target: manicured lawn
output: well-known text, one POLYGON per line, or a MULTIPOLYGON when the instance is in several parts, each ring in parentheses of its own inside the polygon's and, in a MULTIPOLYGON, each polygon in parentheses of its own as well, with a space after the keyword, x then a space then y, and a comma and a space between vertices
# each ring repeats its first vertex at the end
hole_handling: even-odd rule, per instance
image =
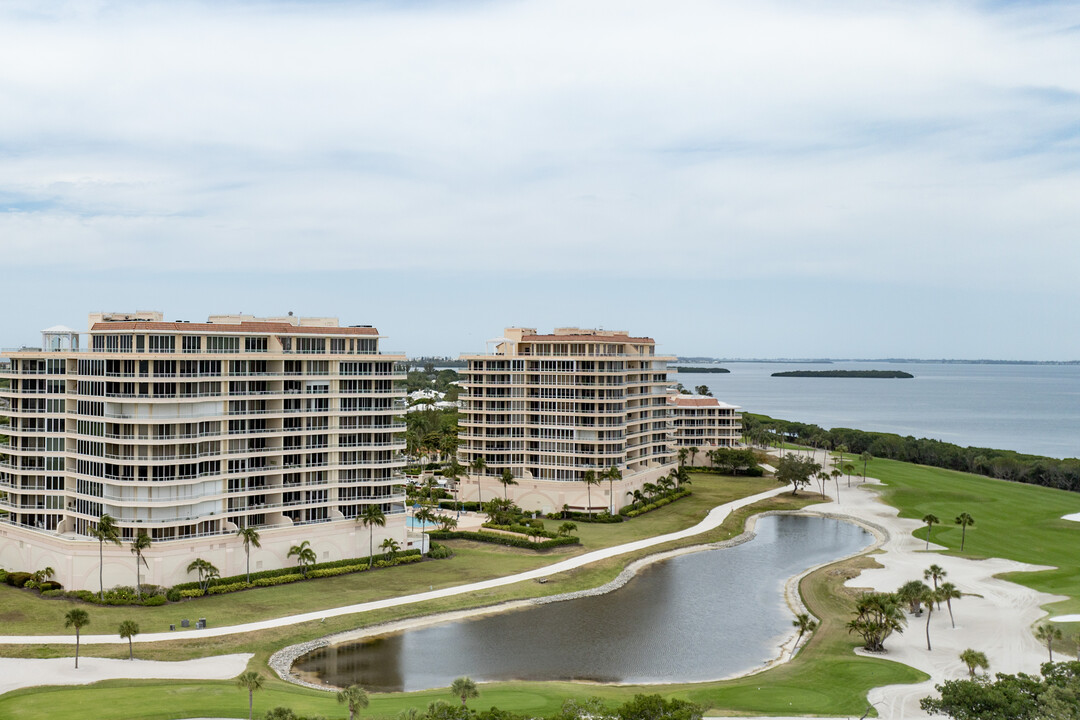
MULTIPOLYGON (((70 608, 81 604, 91 615, 91 626, 85 631, 89 634, 108 632, 127 618, 138 622, 143 633, 164 632, 182 618, 206 617, 212 625, 236 624, 415 593, 429 589, 465 584, 493 577, 525 571, 592 550, 683 529, 700 521, 713 506, 776 486, 770 478, 733 478, 695 473, 692 496, 635 519, 617 524, 577 524, 582 545, 541 554, 475 543, 449 542, 457 554, 454 558, 388 569, 204 598, 155 608, 94 606, 62 600, 40 598, 35 594, 0 584, 0 622, 6 635, 63 633, 63 617, 70 608)), ((551 594, 564 591, 553 584, 537 594, 551 594)), ((549 525, 557 526, 558 521, 549 521, 549 525)))

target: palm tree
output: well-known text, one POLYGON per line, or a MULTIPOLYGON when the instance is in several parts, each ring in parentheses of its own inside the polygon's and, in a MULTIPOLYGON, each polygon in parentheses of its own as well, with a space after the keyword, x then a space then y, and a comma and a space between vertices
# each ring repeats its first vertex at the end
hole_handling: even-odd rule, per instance
POLYGON ((315 563, 316 559, 316 553, 310 546, 310 541, 305 540, 298 545, 291 546, 287 554, 287 558, 296 557, 303 576, 306 577, 306 572, 307 566, 315 563))
POLYGON ((917 580, 913 580, 906 583, 897 590, 896 596, 899 601, 908 605, 909 612, 913 615, 918 615, 921 611, 921 606, 925 593, 930 589, 922 582, 917 580))
POLYGON ((638 504, 645 505, 647 499, 641 490, 635 490, 631 493, 631 497, 634 504, 638 504))
POLYGON ((558 527, 557 535, 562 536, 568 536, 572 532, 577 529, 576 523, 571 522, 564 522, 558 527))
POLYGON ((463 676, 455 679, 450 687, 451 694, 461 699, 463 707, 466 707, 467 699, 478 697, 479 692, 475 683, 468 676, 463 676))
POLYGON ((188 565, 187 572, 197 572, 200 589, 205 593, 212 579, 219 576, 219 572, 217 568, 207 561, 200 558, 197 558, 188 565))
POLYGON ((346 704, 349 711, 349 720, 354 720, 356 712, 369 706, 369 699, 367 694, 363 688, 357 685, 351 685, 337 693, 337 700, 339 704, 346 704))
POLYGON ((843 465, 842 469, 847 478, 847 485, 850 489, 851 485, 851 476, 855 471, 856 469, 854 465, 850 463, 847 463, 843 465))
POLYGON ((129 640, 129 660, 133 660, 133 637, 139 633, 140 629, 138 624, 131 620, 124 620, 119 626, 118 631, 120 638, 129 640))
POLYGON ((940 566, 936 564, 932 564, 928 569, 924 571, 924 579, 931 579, 935 590, 938 590, 938 581, 946 576, 947 572, 940 566))
POLYGON ((695 446, 691 446, 689 449, 691 458, 691 464, 696 464, 696 455, 699 451, 699 448, 695 446))
POLYGON ((951 599, 960 599, 963 595, 955 585, 949 582, 943 582, 939 589, 940 598, 945 600, 948 610, 952 627, 955 628, 955 624, 951 607, 951 599))
POLYGON ((793 650, 798 647, 799 642, 804 634, 815 630, 817 626, 817 622, 810 617, 809 614, 803 613, 797 615, 795 620, 791 624, 798 629, 798 636, 793 650))
POLYGON ((926 523, 927 527, 926 548, 927 550, 928 548, 931 537, 932 525, 941 523, 937 516, 928 513, 922 518, 922 522, 926 523))
POLYGON ((935 602, 940 602, 940 590, 927 588, 921 599, 926 606, 927 610, 926 633, 927 647, 928 651, 932 650, 931 645, 929 629, 935 602))
POLYGON ((867 465, 873 458, 872 454, 868 451, 863 451, 860 457, 864 464, 862 476, 862 481, 865 482, 867 465))
POLYGON ((689 454, 689 449, 686 447, 681 447, 678 451, 678 459, 680 466, 685 464, 687 458, 689 454))
POLYGON ((959 657, 964 664, 968 667, 970 677, 974 678, 976 668, 988 670, 989 666, 986 655, 982 652, 974 650, 969 648, 963 651, 959 657))
POLYGON ((1052 644, 1054 640, 1061 640, 1063 636, 1061 629, 1049 624, 1045 624, 1038 627, 1036 633, 1036 638, 1040 641, 1046 643, 1049 655, 1049 661, 1053 663, 1052 648, 1052 644))
POLYGON ((504 487, 504 499, 508 499, 508 488, 509 486, 518 484, 514 477, 512 472, 509 468, 505 468, 500 476, 499 481, 504 487))
POLYGON ((374 504, 369 504, 364 506, 356 521, 369 528, 369 568, 371 567, 373 554, 373 528, 376 526, 385 527, 386 523, 386 517, 380 505, 374 504))
POLYGON ((102 514, 96 525, 89 529, 89 534, 99 541, 99 599, 103 601, 103 546, 106 541, 118 545, 122 544, 119 538, 119 529, 115 524, 114 518, 107 514, 102 514))
POLYGON ((973 517, 965 512, 958 515, 955 519, 955 523, 961 525, 962 529, 962 541, 960 550, 963 551, 966 538, 966 528, 975 524, 973 517))
POLYGON ((67 612, 65 616, 65 628, 74 626, 76 634, 75 668, 78 669, 79 650, 80 640, 80 629, 90 623, 88 614, 84 609, 76 608, 67 612))
POLYGON ((246 582, 250 585, 250 547, 261 548, 260 535, 254 527, 243 527, 236 532, 237 536, 241 538, 244 546, 246 561, 246 582))
POLYGON ((609 514, 614 515, 614 508, 613 481, 622 479, 622 474, 618 467, 613 465, 604 473, 609 482, 609 502, 610 506, 609 510, 609 514))
POLYGON ((600 483, 601 479, 597 477, 595 471, 591 469, 585 471, 582 480, 587 488, 587 510, 591 516, 592 514, 591 497, 591 487, 600 483))
POLYGON ((838 478, 842 475, 841 471, 834 466, 833 470, 829 473, 834 481, 834 485, 836 490, 836 500, 839 505, 840 500, 839 497, 839 493, 838 478))
POLYGON ((478 503, 479 507, 483 508, 482 493, 482 478, 486 469, 486 462, 483 456, 477 456, 470 464, 470 469, 478 478, 478 503))
POLYGON ((381 551, 382 549, 387 560, 393 560, 397 553, 400 549, 400 545, 396 541, 391 538, 385 538, 380 545, 381 551))
POLYGON ((137 592, 137 597, 141 600, 141 571, 140 564, 149 568, 143 553, 151 546, 151 540, 150 536, 144 533, 140 533, 131 544, 130 552, 136 556, 136 568, 137 582, 136 586, 137 592))
POLYGON ((238 676, 236 682, 238 687, 245 689, 249 692, 249 720, 253 718, 253 696, 254 692, 262 688, 263 678, 258 672, 252 671, 246 671, 238 676))

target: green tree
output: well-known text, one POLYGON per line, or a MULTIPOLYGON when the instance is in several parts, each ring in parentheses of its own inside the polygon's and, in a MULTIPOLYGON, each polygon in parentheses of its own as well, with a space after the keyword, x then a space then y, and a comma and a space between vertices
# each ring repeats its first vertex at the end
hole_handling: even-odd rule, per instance
POLYGON ((517 485, 518 483, 514 478, 512 471, 508 467, 502 471, 499 481, 504 486, 504 499, 508 499, 508 487, 512 485, 517 485))
POLYGON ((704 396, 713 396, 707 385, 702 384, 695 387, 694 389, 696 394, 704 396))
POLYGON ((477 456, 470 464, 470 469, 473 474, 477 475, 478 491, 478 506, 483 508, 482 493, 482 478, 486 469, 486 462, 483 456, 477 456))
POLYGON ((926 605, 927 613, 925 630, 927 643, 927 650, 931 652, 930 623, 934 608, 934 604, 941 601, 940 591, 936 589, 927 588, 922 597, 922 602, 926 605))
POLYGON ((385 538, 380 545, 380 549, 383 550, 384 558, 389 561, 392 561, 400 550, 400 545, 393 539, 389 538, 385 538))
POLYGON ((1057 627, 1050 624, 1043 624, 1038 627, 1036 631, 1036 637, 1040 642, 1044 642, 1047 647, 1049 655, 1049 661, 1053 663, 1052 645, 1055 640, 1061 640, 1063 636, 1062 631, 1057 627))
POLYGON ((938 581, 947 576, 947 572, 940 566, 936 564, 932 564, 929 568, 924 571, 924 580, 932 580, 933 586, 935 590, 938 589, 939 583, 938 581))
POLYGON ((260 673, 253 671, 245 671, 238 676, 236 680, 236 685, 241 688, 247 690, 249 694, 249 720, 253 717, 253 698, 254 692, 262 688, 263 684, 263 678, 260 673))
POLYGON ((140 533, 131 544, 130 552, 136 556, 136 582, 137 597, 141 600, 141 566, 149 567, 144 556, 145 551, 150 548, 152 542, 150 536, 145 533, 140 533))
POLYGON ((922 518, 922 522, 926 524, 927 528, 926 547, 927 550, 931 539, 932 525, 941 523, 938 517, 932 514, 927 514, 922 518))
POLYGON ((133 660, 133 637, 140 633, 139 625, 135 622, 131 620, 124 620, 119 626, 118 631, 120 638, 129 640, 129 660, 133 660))
POLYGON ((798 636, 795 644, 793 650, 798 647, 799 642, 805 633, 812 633, 817 627, 818 623, 806 613, 799 613, 791 624, 798 629, 798 636))
POLYGON ((918 580, 913 580, 906 583, 897 590, 896 595, 899 601, 907 605, 910 613, 914 615, 920 614, 924 595, 929 588, 926 584, 918 580))
POLYGON ((955 519, 955 523, 961 525, 962 529, 962 541, 960 550, 963 551, 966 540, 966 528, 975 524, 973 517, 965 512, 958 515, 955 519))
POLYGON ((347 705, 349 713, 349 720, 355 720, 355 715, 361 710, 368 707, 369 703, 368 695, 364 689, 358 685, 351 685, 346 688, 338 692, 336 697, 338 703, 347 705))
POLYGON ((455 679, 450 687, 450 693, 456 697, 460 697, 463 707, 467 707, 467 699, 479 697, 479 691, 474 681, 466 676, 462 676, 455 679))
POLYGON ((79 608, 75 608, 67 612, 65 616, 65 628, 74 627, 76 634, 75 663, 75 668, 78 669, 79 652, 80 644, 80 634, 81 628, 87 626, 90 622, 88 613, 84 610, 79 608))
POLYGON ((105 542, 109 542, 119 546, 121 543, 119 536, 120 532, 113 518, 107 514, 102 514, 97 523, 89 529, 89 534, 99 542, 99 599, 103 601, 103 546, 105 542))
POLYGON ((386 523, 386 517, 380 505, 376 504, 365 504, 356 520, 369 529, 369 569, 372 565, 373 551, 373 528, 376 526, 385 527, 386 523))
POLYGON ((843 465, 842 469, 847 479, 847 485, 849 489, 851 486, 851 476, 856 470, 855 466, 851 463, 847 463, 843 465))
POLYGON ((591 495, 591 488, 593 485, 597 485, 602 481, 597 476, 594 470, 590 469, 584 472, 582 479, 587 489, 587 509, 591 517, 592 514, 591 495))
POLYGON ((975 678, 976 669, 986 670, 990 667, 985 653, 970 648, 965 650, 960 654, 959 658, 968 668, 970 677, 975 678))
POLYGON ((940 599, 945 600, 950 617, 951 626, 955 629, 955 624, 951 607, 951 599, 961 599, 964 595, 952 582, 943 582, 938 590, 940 599))
POLYGON ((873 459, 873 455, 868 451, 862 451, 860 458, 863 462, 862 482, 865 482, 866 478, 866 474, 867 466, 868 462, 873 459))
POLYGON ((217 568, 207 561, 198 557, 187 566, 187 573, 197 572, 200 589, 204 594, 207 590, 210 583, 214 578, 219 577, 219 572, 217 568))
POLYGON ((634 698, 620 706, 616 711, 616 717, 620 720, 701 720, 703 716, 703 708, 693 703, 677 699, 666 699, 657 694, 651 695, 636 694, 634 698))
POLYGON ((246 562, 246 582, 250 585, 250 551, 252 547, 261 548, 261 540, 260 535, 254 527, 244 527, 239 529, 236 534, 242 540, 245 552, 246 562))
POLYGON ((895 594, 870 592, 862 595, 857 599, 855 611, 856 617, 847 624, 849 633, 856 633, 863 637, 865 649, 872 652, 884 652, 884 642, 892 633, 902 633, 906 621, 899 601, 895 594))
POLYGON ((811 477, 820 470, 821 466, 811 459, 789 454, 781 458, 778 462, 775 476, 777 481, 783 484, 791 484, 793 488, 792 496, 796 495, 800 487, 804 487, 811 482, 811 477))
POLYGON ((689 448, 691 459, 691 464, 696 464, 696 455, 699 451, 699 448, 696 446, 692 446, 689 448))
POLYGON ((686 447, 680 447, 678 451, 678 461, 680 465, 685 464, 686 460, 689 455, 689 449, 686 447))
POLYGON ((617 466, 613 465, 607 469, 604 474, 608 480, 609 484, 609 514, 615 515, 613 485, 614 481, 622 479, 622 474, 620 470, 617 466))
POLYGON ((315 564, 317 558, 315 552, 310 546, 310 541, 305 540, 298 545, 291 546, 287 554, 287 558, 296 557, 302 576, 306 577, 306 571, 308 566, 315 564))
POLYGON ((562 536, 568 536, 577 529, 576 523, 570 522, 564 522, 558 527, 557 535, 562 536))

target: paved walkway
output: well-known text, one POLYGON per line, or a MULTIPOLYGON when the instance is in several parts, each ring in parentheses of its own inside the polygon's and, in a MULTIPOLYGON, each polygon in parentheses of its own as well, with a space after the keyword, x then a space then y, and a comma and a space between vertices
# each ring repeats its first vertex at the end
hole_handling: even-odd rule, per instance
MULTIPOLYGON (((733 511, 784 492, 788 486, 778 486, 777 488, 717 506, 698 524, 682 530, 590 552, 533 570, 473 583, 397 597, 243 624, 195 630, 139 634, 134 641, 140 643, 218 637, 292 625, 305 622, 396 607, 486 590, 544 577, 582 567, 595 562, 697 535, 719 527, 733 511)), ((46 635, 0 636, 0 644, 75 644, 74 634, 60 635, 46 635)), ((128 642, 117 635, 84 635, 80 638, 83 644, 123 644, 128 642)))

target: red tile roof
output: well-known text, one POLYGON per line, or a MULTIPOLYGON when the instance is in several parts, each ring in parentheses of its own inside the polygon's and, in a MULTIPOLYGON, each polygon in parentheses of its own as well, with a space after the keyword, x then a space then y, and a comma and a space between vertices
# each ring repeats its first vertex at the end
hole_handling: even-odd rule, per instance
POLYGON ((706 397, 691 397, 676 395, 669 398, 677 405, 691 407, 719 407, 720 404, 718 398, 706 397))
POLYGON ((335 327, 295 326, 288 323, 260 322, 243 322, 235 324, 225 323, 188 323, 166 322, 121 321, 123 322, 97 322, 91 327, 90 332, 127 331, 134 331, 138 330, 154 332, 161 331, 210 333, 216 334, 243 333, 266 334, 311 335, 379 336, 377 329, 370 327, 335 327))
POLYGON ((653 338, 639 337, 631 337, 627 335, 599 335, 591 334, 557 335, 522 335, 522 342, 540 341, 573 342, 618 343, 655 344, 653 338))

